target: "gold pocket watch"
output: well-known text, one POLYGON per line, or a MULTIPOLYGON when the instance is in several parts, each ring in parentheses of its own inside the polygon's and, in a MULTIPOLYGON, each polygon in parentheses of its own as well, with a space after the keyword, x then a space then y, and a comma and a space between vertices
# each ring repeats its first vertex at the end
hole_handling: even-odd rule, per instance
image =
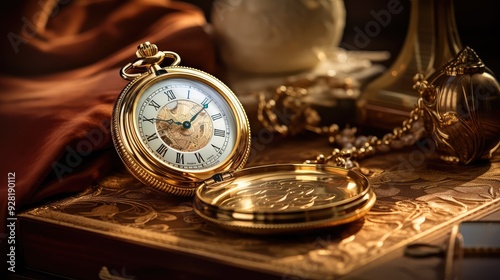
POLYGON ((251 141, 250 126, 245 112, 237 97, 224 83, 207 73, 196 69, 180 66, 180 58, 175 52, 159 51, 156 45, 146 42, 138 47, 135 60, 121 69, 122 77, 130 81, 120 94, 116 102, 111 122, 113 143, 119 155, 129 172, 144 184, 170 194, 182 196, 194 196, 194 210, 202 218, 225 228, 235 231, 264 234, 303 231, 347 223, 360 218, 373 206, 376 198, 366 177, 354 171, 338 167, 316 164, 280 164, 243 169, 249 154, 251 141), (166 59, 174 60, 171 65, 164 67, 159 66, 166 59))

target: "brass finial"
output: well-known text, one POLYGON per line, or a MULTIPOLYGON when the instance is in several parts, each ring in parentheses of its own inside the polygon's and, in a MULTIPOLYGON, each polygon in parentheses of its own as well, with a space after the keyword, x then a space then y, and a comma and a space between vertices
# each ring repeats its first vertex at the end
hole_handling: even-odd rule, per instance
POLYGON ((472 48, 467 46, 459 52, 456 57, 449 61, 444 67, 444 73, 449 76, 455 76, 465 74, 483 73, 485 70, 485 66, 483 62, 472 48))

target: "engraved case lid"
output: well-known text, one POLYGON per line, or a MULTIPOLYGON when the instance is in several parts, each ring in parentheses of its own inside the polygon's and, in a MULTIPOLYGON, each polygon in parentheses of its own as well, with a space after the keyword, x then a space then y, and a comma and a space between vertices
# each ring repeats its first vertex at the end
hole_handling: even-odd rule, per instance
POLYGON ((220 176, 219 180, 210 180, 205 182, 197 189, 194 204, 195 212, 204 219, 228 229, 241 232, 263 234, 269 234, 305 231, 348 223, 360 218, 368 212, 375 202, 376 198, 366 177, 357 172, 338 167, 322 165, 306 164, 278 164, 248 168, 220 176))

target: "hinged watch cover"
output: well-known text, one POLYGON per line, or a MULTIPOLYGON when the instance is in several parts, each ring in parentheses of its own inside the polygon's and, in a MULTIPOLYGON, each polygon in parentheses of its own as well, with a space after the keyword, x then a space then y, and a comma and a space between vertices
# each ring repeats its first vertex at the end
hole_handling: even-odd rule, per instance
POLYGON ((230 230, 259 234, 269 234, 307 231, 351 222, 358 219, 368 212, 375 202, 375 196, 366 177, 357 172, 333 166, 306 164, 278 164, 247 168, 234 172, 221 181, 210 180, 201 184, 196 191, 194 206, 195 212, 205 219, 230 230))

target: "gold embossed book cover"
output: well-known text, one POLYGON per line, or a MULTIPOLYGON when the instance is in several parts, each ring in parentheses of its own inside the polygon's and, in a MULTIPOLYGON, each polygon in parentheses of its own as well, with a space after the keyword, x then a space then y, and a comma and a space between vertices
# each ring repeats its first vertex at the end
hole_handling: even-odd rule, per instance
MULTIPOLYGON (((422 160, 418 157, 423 150, 416 148, 399 153, 394 153, 365 160, 362 165, 370 170, 369 178, 378 200, 365 217, 349 224, 311 233, 268 236, 241 234, 224 230, 201 219, 192 211, 192 198, 181 198, 165 194, 143 185, 125 171, 118 171, 85 192, 29 210, 19 215, 20 237, 22 242, 23 258, 26 267, 68 277, 91 279, 163 279, 186 279, 197 278, 230 279, 236 277, 248 279, 336 279, 399 250, 407 244, 423 237, 444 234, 454 225, 463 220, 481 216, 497 208, 500 202, 500 162, 497 154, 491 161, 468 166, 451 165, 430 159, 422 160)), ((275 161, 289 162, 293 159, 310 158, 312 153, 320 152, 324 147, 316 141, 289 141, 272 147, 252 159, 250 166, 275 161)))

